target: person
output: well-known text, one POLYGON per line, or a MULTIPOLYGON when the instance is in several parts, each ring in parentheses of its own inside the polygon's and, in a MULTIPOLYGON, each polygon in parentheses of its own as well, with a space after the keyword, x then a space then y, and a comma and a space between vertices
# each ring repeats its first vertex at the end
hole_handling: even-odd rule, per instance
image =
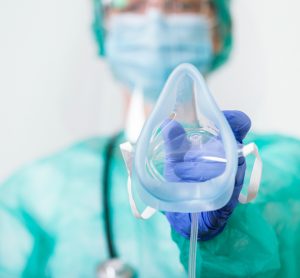
MULTIPOLYGON (((138 277, 186 277, 189 248, 190 215, 179 213, 159 213, 146 222, 135 219, 131 213, 126 190, 127 173, 118 145, 125 141, 126 133, 122 131, 115 136, 91 138, 78 143, 64 150, 25 166, 0 186, 0 277, 95 277, 111 259, 120 258, 127 266, 127 271, 138 277)), ((237 199, 243 183, 246 165, 244 160, 240 158, 234 193, 228 204, 219 210, 200 214, 197 263, 197 277, 298 277, 300 273, 300 239, 298 235, 300 228, 300 186, 300 145, 297 139, 276 134, 262 135, 251 133, 244 139, 250 128, 250 120, 244 113, 237 111, 225 111, 224 115, 228 121, 238 142, 254 141, 259 147, 264 165, 261 189, 255 202, 247 205, 238 205, 237 199)), ((231 22, 228 0, 144 0, 104 1, 94 0, 95 21, 93 27, 100 48, 100 54, 105 56, 117 81, 123 86, 128 112, 132 96, 131 92, 142 92, 145 103, 145 115, 150 112, 168 75, 175 66, 183 62, 192 63, 205 75, 218 68, 228 59, 232 45, 231 22)), ((174 131, 181 132, 180 127, 173 123, 163 136, 168 139, 174 131)), ((181 169, 182 178, 202 179, 198 172, 187 173, 181 169)), ((170 168, 174 162, 171 157, 167 157, 170 168)), ((169 180, 175 179, 174 174, 167 174, 169 180)), ((167 144, 166 149, 175 147, 167 144)))

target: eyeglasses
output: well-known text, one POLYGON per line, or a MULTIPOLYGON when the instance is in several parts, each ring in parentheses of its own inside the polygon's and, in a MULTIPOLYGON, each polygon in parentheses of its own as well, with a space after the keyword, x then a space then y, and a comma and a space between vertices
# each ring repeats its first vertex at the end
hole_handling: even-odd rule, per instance
POLYGON ((198 14, 210 15, 214 9, 213 0, 103 0, 104 9, 105 13, 145 13, 148 9, 153 8, 159 9, 164 13, 168 14, 187 13, 194 13, 198 14))

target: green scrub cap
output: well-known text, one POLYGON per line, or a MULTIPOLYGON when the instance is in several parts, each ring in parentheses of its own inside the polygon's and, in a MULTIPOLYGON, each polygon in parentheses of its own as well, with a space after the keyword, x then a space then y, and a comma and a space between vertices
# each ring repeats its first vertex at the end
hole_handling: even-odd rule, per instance
MULTIPOLYGON (((212 65, 211 71, 217 68, 223 64, 228 58, 232 48, 232 23, 230 13, 230 0, 213 0, 216 10, 219 26, 218 30, 221 43, 220 50, 215 55, 212 65)), ((94 10, 94 20, 92 26, 99 49, 99 53, 101 56, 105 56, 104 40, 105 40, 103 21, 104 15, 101 0, 93 0, 94 10)), ((118 2, 123 2, 123 0, 118 0, 118 2)))

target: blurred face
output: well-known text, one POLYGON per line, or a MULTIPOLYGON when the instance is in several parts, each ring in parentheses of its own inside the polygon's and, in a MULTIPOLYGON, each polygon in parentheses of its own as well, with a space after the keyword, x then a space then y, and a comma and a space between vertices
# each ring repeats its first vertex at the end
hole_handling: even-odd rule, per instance
POLYGON ((147 103, 155 103, 168 77, 175 67, 183 63, 189 63, 197 67, 205 76, 210 70, 214 54, 219 48, 219 42, 217 32, 217 23, 215 9, 213 3, 207 0, 112 0, 104 4, 106 37, 105 42, 106 57, 113 74, 122 86, 129 92, 138 91, 142 93, 147 103))
POLYGON ((178 15, 182 14, 191 15, 197 15, 204 16, 210 20, 211 26, 213 30, 212 35, 213 46, 214 52, 219 52, 220 44, 217 29, 217 24, 216 13, 214 5, 212 0, 115 0, 104 2, 105 27, 106 25, 108 33, 109 31, 110 20, 115 16, 126 14, 130 14, 145 15, 149 10, 156 9, 160 11, 166 15, 178 15))

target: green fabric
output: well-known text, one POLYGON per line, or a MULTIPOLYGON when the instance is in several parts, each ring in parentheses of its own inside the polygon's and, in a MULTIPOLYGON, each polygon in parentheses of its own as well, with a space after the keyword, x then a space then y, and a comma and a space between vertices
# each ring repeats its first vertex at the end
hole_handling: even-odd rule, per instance
POLYGON ((103 20, 104 16, 102 7, 101 0, 92 0, 93 2, 93 12, 94 16, 92 25, 92 29, 98 46, 98 51, 100 56, 104 56, 105 52, 104 45, 104 37, 105 32, 103 24, 103 20))
MULTIPOLYGON (((104 153, 108 138, 93 138, 80 143, 44 159, 35 162, 23 168, 0 186, 0 277, 94 277, 97 264, 106 260, 108 255, 104 230, 103 212, 101 203, 102 197, 100 188, 103 175, 104 153)), ((277 135, 263 136, 253 134, 248 137, 248 141, 255 141, 259 147, 264 163, 264 169, 261 189, 255 203, 246 205, 238 205, 223 232, 211 241, 198 243, 197 270, 204 277, 300 277, 300 142, 294 139, 277 135)), ((137 220, 133 217, 129 206, 126 187, 126 170, 119 150, 116 146, 112 160, 111 179, 112 189, 111 196, 113 227, 113 233, 119 255, 137 270, 139 277, 186 277, 184 270, 187 266, 189 247, 189 241, 170 231, 170 227, 163 214, 158 213, 148 221, 137 220)))
MULTIPOLYGON (((218 23, 218 32, 220 37, 221 43, 221 48, 219 52, 215 54, 212 64, 211 71, 215 70, 223 64, 229 57, 232 47, 232 23, 230 13, 230 0, 212 0, 216 8, 218 23)), ((92 27, 99 49, 99 54, 104 57, 105 54, 105 32, 103 24, 103 20, 104 16, 102 7, 101 0, 93 0, 94 14, 94 18, 93 22, 92 27)))
MULTIPOLYGON (((201 277, 300 277, 300 155, 300 142, 295 139, 276 135, 258 136, 253 134, 247 137, 248 142, 255 141, 259 148, 263 161, 263 176, 259 194, 254 203, 238 206, 234 212, 223 232, 213 240, 198 243, 197 274, 201 277)), ((188 254, 189 242, 173 231, 172 237, 182 251, 179 257, 186 269, 188 264, 188 254)), ((252 165, 253 161, 247 160, 248 166, 252 165)))
POLYGON ((215 54, 215 56, 212 65, 212 69, 210 70, 214 70, 216 69, 225 63, 228 59, 230 55, 232 48, 233 41, 232 32, 232 23, 230 11, 230 0, 213 0, 213 1, 215 5, 217 14, 218 22, 218 26, 219 26, 218 30, 220 37, 221 44, 221 48, 219 52, 215 54))
MULTIPOLYGON (((103 177, 104 153, 108 138, 95 138, 77 144, 63 151, 29 165, 19 171, 0 186, 0 277, 39 277, 95 277, 96 266, 108 258, 103 216, 101 182, 103 177)), ((126 187, 127 173, 118 146, 112 158, 111 181, 112 186, 111 198, 114 239, 120 256, 137 270, 139 277, 185 277, 185 272, 179 261, 179 251, 176 245, 170 238, 170 228, 168 222, 162 214, 158 214, 147 222, 134 219, 130 209, 126 187)))

